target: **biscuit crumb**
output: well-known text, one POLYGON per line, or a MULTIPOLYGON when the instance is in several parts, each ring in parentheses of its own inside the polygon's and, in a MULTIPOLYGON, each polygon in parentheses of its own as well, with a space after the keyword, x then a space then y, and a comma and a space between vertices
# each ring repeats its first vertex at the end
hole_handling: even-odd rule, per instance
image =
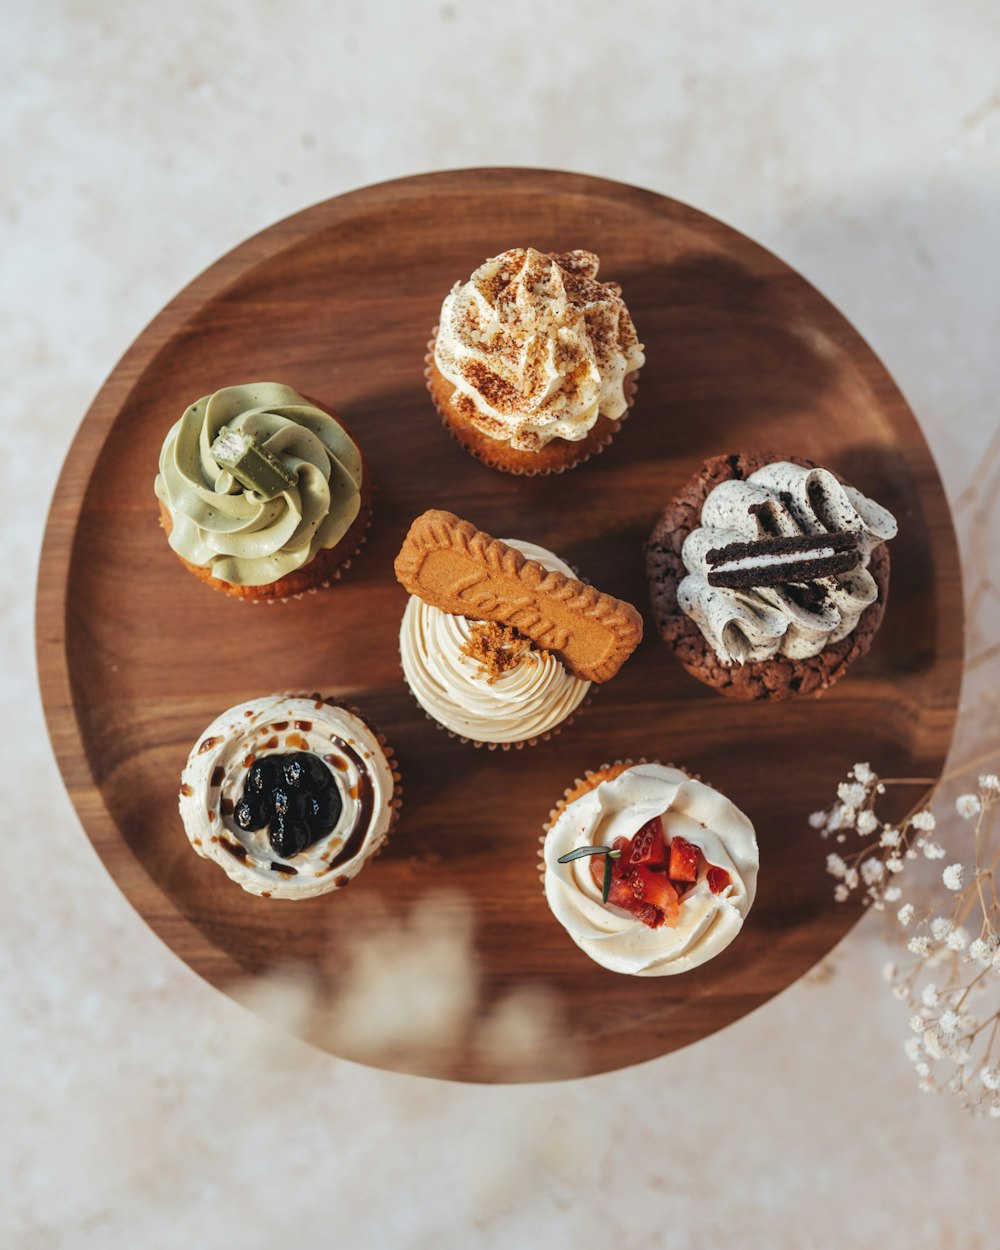
POLYGON ((491 685, 504 673, 518 666, 523 661, 534 663, 537 656, 545 656, 545 652, 536 652, 529 639, 525 638, 516 628, 493 621, 477 621, 472 623, 469 638, 461 649, 462 653, 479 663, 487 675, 487 683, 491 685))

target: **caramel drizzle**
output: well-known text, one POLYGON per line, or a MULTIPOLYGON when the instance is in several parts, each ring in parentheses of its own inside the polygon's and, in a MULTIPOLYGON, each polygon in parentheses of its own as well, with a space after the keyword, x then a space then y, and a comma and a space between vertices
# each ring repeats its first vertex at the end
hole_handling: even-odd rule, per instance
POLYGON ((342 848, 324 871, 328 872, 356 855, 362 844, 369 828, 374 807, 374 790, 370 770, 358 752, 347 742, 334 735, 331 740, 340 751, 354 764, 358 771, 358 779, 357 792, 358 808, 353 827, 342 848))

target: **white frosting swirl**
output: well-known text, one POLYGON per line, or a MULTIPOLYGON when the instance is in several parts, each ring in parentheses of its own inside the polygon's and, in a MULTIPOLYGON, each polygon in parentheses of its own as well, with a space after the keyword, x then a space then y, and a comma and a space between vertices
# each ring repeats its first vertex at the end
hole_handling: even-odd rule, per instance
POLYGON ((759 858, 754 828, 745 815, 721 794, 677 769, 654 763, 633 765, 612 780, 604 781, 565 807, 546 836, 544 850, 546 899, 553 913, 579 947, 595 961, 611 971, 641 976, 660 976, 684 972, 709 960, 730 944, 739 932, 755 897, 759 858), (611 845, 617 837, 632 838, 647 821, 661 815, 667 841, 679 835, 699 847, 704 854, 698 880, 681 901, 677 926, 650 928, 624 910, 601 902, 601 892, 592 876, 589 856, 561 865, 557 859, 576 848, 588 845, 611 845), (729 871, 731 881, 719 894, 713 894, 704 878, 709 864, 729 871))
POLYGON ((896 535, 897 526, 892 514, 823 468, 806 469, 786 461, 768 464, 742 480, 724 480, 709 493, 702 508, 701 526, 689 533, 681 553, 688 574, 677 587, 678 606, 694 620, 722 663, 733 664, 769 660, 780 654, 794 660, 813 656, 852 632, 864 610, 878 599, 878 587, 868 568, 874 547, 896 535), (708 551, 732 544, 775 537, 824 534, 847 530, 857 534, 861 563, 850 571, 811 580, 809 595, 792 583, 739 589, 711 586, 708 581, 708 551))
POLYGON ((617 420, 628 409, 624 380, 644 364, 643 350, 617 284, 596 281, 600 258, 581 249, 551 256, 529 247, 512 249, 484 262, 465 284, 457 283, 443 303, 435 346, 435 362, 441 374, 455 387, 455 405, 480 431, 521 451, 537 451, 557 436, 571 442, 584 439, 601 415, 617 420))
MULTIPOLYGON (((490 681, 488 673, 479 662, 463 651, 475 622, 443 611, 411 595, 400 625, 400 652, 405 678, 415 698, 427 713, 454 734, 480 742, 499 744, 521 742, 541 736, 563 722, 580 705, 590 688, 590 683, 574 677, 555 655, 530 648, 519 662, 490 681)), ((543 547, 507 538, 504 542, 545 567, 575 578, 573 570, 543 547)))
POLYGON ((305 697, 274 695, 255 699, 228 709, 212 722, 192 750, 182 774, 179 807, 188 838, 198 854, 219 864, 245 891, 257 895, 297 899, 308 898, 339 888, 357 873, 385 839, 392 822, 395 788, 391 767, 374 733, 361 719, 345 709, 305 697), (266 830, 244 831, 234 821, 231 808, 240 801, 252 758, 307 750, 327 762, 344 804, 336 824, 327 835, 290 859, 276 855, 269 843, 266 830), (350 855, 340 863, 336 859, 351 843, 350 855))

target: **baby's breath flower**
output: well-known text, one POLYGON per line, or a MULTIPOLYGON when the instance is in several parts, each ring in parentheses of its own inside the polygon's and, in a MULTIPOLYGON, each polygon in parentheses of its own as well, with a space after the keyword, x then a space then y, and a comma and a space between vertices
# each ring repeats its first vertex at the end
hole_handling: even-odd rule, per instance
POLYGON ((970 793, 958 797, 955 804, 956 810, 963 819, 970 820, 978 816, 982 810, 982 805, 978 795, 970 793))
POLYGON ((975 939, 969 947, 968 952, 970 960, 977 962, 989 962, 992 954, 989 944, 985 941, 981 939, 975 939))
POLYGON ((868 786, 875 781, 876 775, 868 762, 859 762, 854 765, 852 771, 854 778, 864 786, 868 786))
POLYGON ((834 902, 841 903, 847 901, 851 893, 845 884, 841 883, 835 887, 834 894, 834 902))
POLYGON ((943 917, 937 917, 932 920, 930 925, 931 933, 935 940, 940 941, 944 940, 953 927, 953 923, 950 919, 943 917))
POLYGON ((859 875, 857 870, 853 868, 848 868, 844 877, 844 883, 849 890, 857 889, 859 883, 859 875))
POLYGON ((920 1036, 914 1036, 906 1039, 904 1043, 904 1051, 907 1057, 911 1062, 915 1063, 919 1062, 922 1054, 922 1046, 920 1036))
POLYGON ((921 995, 921 1000, 924 1006, 931 1008, 938 1006, 941 1000, 941 996, 936 985, 932 983, 928 983, 923 989, 921 995))
POLYGON ((982 791, 995 795, 1000 794, 1000 777, 996 774, 987 774, 979 777, 979 786, 982 791))
POLYGON ((892 848, 898 847, 902 838, 902 833, 899 829, 889 826, 885 826, 880 837, 880 846, 892 848))
POLYGON ((916 813, 911 819, 911 823, 912 827, 918 830, 928 832, 933 831, 936 827, 936 820, 933 814, 930 810, 925 809, 916 813))
POLYGON ((949 933, 946 940, 946 944, 949 949, 955 951, 960 951, 964 950, 968 943, 969 939, 968 934, 963 927, 958 926, 949 933))
POLYGON ((816 811, 810 814, 808 821, 809 825, 814 829, 823 829, 826 825, 828 817, 828 812, 824 810, 822 811, 816 811))
POLYGON ((1000 1089, 1000 1068, 986 1066, 982 1069, 979 1075, 982 1083, 985 1088, 991 1091, 995 1091, 1000 1089))
POLYGON ((864 809, 858 813, 856 824, 857 833, 862 836, 869 836, 875 832, 879 827, 880 823, 878 818, 872 810, 868 809, 864 809))
POLYGON ((945 849, 935 842, 926 841, 921 843, 921 848, 925 857, 929 859, 939 859, 945 856, 945 849))
POLYGON ((886 859, 885 864, 887 871, 894 874, 902 872, 905 865, 903 860, 898 854, 890 856, 886 859))
POLYGON ((989 1116, 992 1118, 996 1118, 1000 1117, 1000 1099, 996 1099, 989 1105, 989 1116))
POLYGON ((947 889, 954 891, 959 891, 962 887, 963 873, 963 865, 960 863, 955 863, 946 867, 943 871, 942 876, 942 880, 947 889))
POLYGON ((959 1032, 959 1021, 958 1014, 951 1010, 945 1011, 938 1022, 940 1026, 941 1032, 950 1036, 959 1032))
POLYGON ((827 872, 837 878, 843 878, 847 872, 847 866, 841 855, 834 853, 828 853, 826 862, 827 872))
POLYGON ((867 793, 863 784, 843 782, 838 785, 837 796, 845 806, 856 809, 862 805, 867 797, 867 793))
POLYGON ((911 953, 920 956, 926 956, 930 954, 930 942, 926 936, 916 936, 911 938, 907 944, 907 950, 911 953))
POLYGON ((908 927, 915 913, 915 906, 911 903, 906 903, 897 911, 897 918, 901 926, 908 927))
POLYGON ((880 859, 869 857, 864 860, 860 866, 860 870, 861 876, 866 885, 870 886, 874 885, 883 880, 885 873, 884 865, 880 859))
POLYGON ((882 972, 882 977, 885 982, 890 983, 895 979, 898 970, 896 965, 893 961, 888 961, 883 965, 882 972))
POLYGON ((909 1026, 914 1033, 923 1033, 927 1027, 927 1021, 920 1014, 916 1014, 910 1017, 909 1026))
POLYGON ((896 902, 902 895, 902 891, 900 887, 894 885, 886 887, 883 893, 883 899, 888 903, 896 902))
POLYGON ((939 1031, 935 1028, 926 1028, 922 1035, 922 1040, 924 1049, 929 1056, 934 1060, 938 1060, 944 1058, 944 1052, 939 1031))

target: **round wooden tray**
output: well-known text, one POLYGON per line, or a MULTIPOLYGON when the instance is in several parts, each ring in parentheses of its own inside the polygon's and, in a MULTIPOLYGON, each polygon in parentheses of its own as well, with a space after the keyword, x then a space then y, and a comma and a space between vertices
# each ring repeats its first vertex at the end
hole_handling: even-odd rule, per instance
POLYGON ((944 491, 916 421, 882 365, 844 318, 798 274, 732 228, 648 191, 579 175, 489 168, 427 175, 355 191, 292 216, 238 247, 194 281, 138 337, 95 400, 68 455, 49 518, 39 580, 38 658, 50 734, 71 798, 103 862, 142 917, 200 975, 338 1055, 397 1070, 479 1082, 554 1079, 621 1068, 690 1044, 757 1007, 813 966, 856 921, 860 910, 833 904, 823 848, 806 823, 855 760, 869 760, 886 775, 936 775, 951 741, 960 682, 962 611, 959 560, 944 491), (804 455, 837 470, 899 518, 888 614, 870 655, 824 698, 769 706, 732 704, 688 677, 659 641, 648 611, 641 545, 666 501, 708 454, 755 448, 804 455), (402 682, 396 639, 405 598, 391 565, 410 520, 429 506, 446 507, 496 535, 532 538, 559 553, 599 587, 641 606, 648 630, 641 648, 576 721, 554 740, 523 751, 474 750, 426 721, 402 682), (634 414, 607 453, 560 477, 517 479, 480 466, 446 437, 424 392, 423 355, 444 294, 488 255, 525 242, 549 251, 588 247, 602 256, 602 277, 620 282, 647 352, 634 414), (370 542, 334 589, 276 607, 244 605, 206 588, 182 569, 159 529, 152 486, 163 435, 189 402, 222 386, 258 379, 281 380, 339 410, 363 443, 379 490, 370 542), (723 956, 687 975, 648 980, 611 975, 584 957, 550 915, 538 883, 537 842, 549 809, 578 775, 618 756, 676 761, 718 786, 754 819, 762 852, 758 899, 741 936, 723 956), (189 748, 219 710, 255 695, 294 688, 348 697, 384 729, 397 753, 405 785, 402 820, 386 852, 343 892, 299 904, 251 898, 189 849, 176 809, 178 778, 189 748))

